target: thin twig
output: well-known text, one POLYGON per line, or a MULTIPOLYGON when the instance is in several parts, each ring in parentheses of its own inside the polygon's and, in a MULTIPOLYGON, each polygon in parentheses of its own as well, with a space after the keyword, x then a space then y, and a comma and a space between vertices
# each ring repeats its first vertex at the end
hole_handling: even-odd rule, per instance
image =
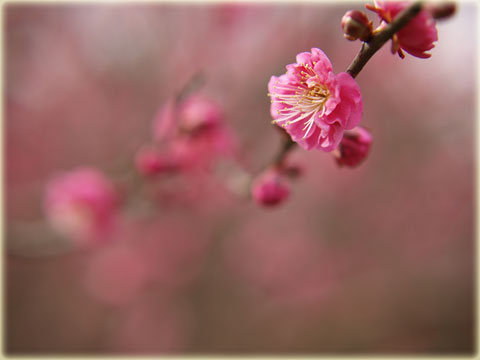
POLYGON ((349 67, 346 71, 348 73, 354 78, 358 75, 368 61, 387 41, 393 37, 393 35, 399 31, 413 19, 420 11, 422 7, 422 2, 416 2, 402 12, 387 26, 380 32, 375 35, 368 43, 364 43, 361 49, 354 59, 349 67))

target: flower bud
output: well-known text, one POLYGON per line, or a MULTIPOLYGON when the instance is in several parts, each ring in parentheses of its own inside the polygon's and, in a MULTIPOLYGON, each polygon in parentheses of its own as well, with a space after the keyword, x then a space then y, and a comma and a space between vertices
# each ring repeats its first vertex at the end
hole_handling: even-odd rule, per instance
POLYGON ((456 10, 456 3, 452 2, 434 2, 430 3, 426 3, 424 6, 424 9, 429 12, 430 12, 433 18, 436 19, 444 19, 450 17, 455 14, 456 10))
POLYGON ((357 10, 351 10, 346 12, 341 21, 341 26, 344 32, 345 38, 352 41, 359 39, 363 41, 369 41, 372 35, 372 22, 369 21, 365 13, 357 10))
POLYGON ((290 193, 290 188, 289 183, 286 178, 282 176, 278 170, 274 169, 270 169, 256 178, 252 185, 251 189, 253 198, 258 204, 265 206, 274 206, 279 204, 288 198, 290 193))
POLYGON ((357 127, 352 130, 344 132, 344 136, 339 146, 338 151, 335 152, 336 160, 338 165, 352 167, 356 166, 365 159, 369 151, 372 141, 372 136, 365 128, 357 127))

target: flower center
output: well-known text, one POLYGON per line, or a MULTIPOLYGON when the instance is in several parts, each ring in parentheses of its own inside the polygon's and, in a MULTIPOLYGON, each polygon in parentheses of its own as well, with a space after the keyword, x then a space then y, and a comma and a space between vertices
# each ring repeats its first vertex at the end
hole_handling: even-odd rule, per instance
POLYGON ((271 103, 277 103, 277 110, 278 118, 272 121, 284 127, 291 125, 300 121, 304 121, 304 128, 301 130, 305 132, 303 138, 306 138, 312 129, 317 112, 319 117, 323 116, 325 110, 324 106, 330 94, 326 86, 321 84, 313 68, 307 64, 302 64, 298 83, 280 83, 278 80, 272 88, 281 93, 274 92, 267 94, 272 97, 271 103))

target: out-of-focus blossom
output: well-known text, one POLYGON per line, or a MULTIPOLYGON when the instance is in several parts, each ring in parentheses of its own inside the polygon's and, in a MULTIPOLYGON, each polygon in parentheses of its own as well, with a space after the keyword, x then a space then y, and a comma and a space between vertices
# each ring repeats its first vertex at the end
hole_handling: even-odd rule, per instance
POLYGON ((273 168, 275 169, 269 169, 257 177, 252 184, 251 190, 253 199, 260 205, 269 206, 274 206, 280 204, 288 198, 290 194, 290 186, 288 181, 285 176, 281 173, 279 169, 273 168))
POLYGON ((196 134, 197 133, 211 129, 220 125, 223 120, 223 115, 219 106, 211 100, 205 97, 195 95, 188 98, 180 103, 178 107, 178 122, 181 130, 196 134))
POLYGON ((354 167, 361 163, 367 156, 371 146, 372 140, 371 134, 364 128, 360 127, 356 127, 355 129, 345 132, 342 140, 339 146, 338 151, 334 152, 337 162, 340 166, 344 166, 354 167))
POLYGON ((178 101, 173 97, 168 98, 164 105, 160 108, 153 122, 153 136, 154 140, 159 141, 169 140, 179 135, 179 132, 184 132, 195 135, 200 132, 221 126, 224 120, 223 114, 219 106, 210 99, 204 96, 196 95, 192 95, 182 100, 178 101))
POLYGON ((344 33, 345 38, 352 41, 359 39, 363 41, 367 41, 371 38, 373 29, 372 28, 372 22, 368 20, 366 14, 357 10, 351 10, 346 12, 341 21, 341 26, 344 33))
POLYGON ((219 105, 206 97, 198 95, 191 95, 178 103, 171 97, 159 111, 154 121, 154 140, 162 143, 173 155, 177 161, 181 162, 184 170, 207 168, 221 156, 230 156, 234 154, 236 147, 236 140, 234 134, 225 122, 223 113, 219 105))
POLYGON ((138 171, 142 174, 146 176, 150 176, 157 175, 163 173, 169 172, 173 172, 179 169, 181 165, 181 163, 174 153, 168 154, 163 154, 158 150, 152 147, 147 147, 147 146, 140 149, 137 153, 135 157, 135 164, 138 171))
MULTIPOLYGON (((401 58, 404 58, 403 50, 416 57, 423 58, 428 58, 432 55, 425 52, 435 48, 433 42, 438 40, 436 25, 431 13, 424 9, 405 26, 392 37, 392 53, 398 53, 401 58)), ((367 4, 366 7, 379 15, 382 21, 381 26, 391 23, 397 15, 410 6, 412 2, 404 1, 399 2, 393 1, 388 1, 374 0, 374 6, 367 4)))
POLYGON ((61 174, 54 178, 47 184, 44 205, 46 215, 53 228, 62 234, 69 237, 80 245, 104 242, 109 238, 113 229, 118 199, 114 186, 102 173, 92 168, 80 168, 73 171, 61 174))
POLYGON ((276 124, 283 127, 295 142, 305 149, 309 150, 314 148, 326 151, 333 151, 341 141, 344 130, 353 129, 359 122, 362 115, 363 107, 360 89, 358 85, 350 75, 344 72, 334 75, 331 62, 321 49, 312 48, 310 52, 301 53, 297 55, 295 64, 286 65, 287 73, 278 77, 272 76, 268 85, 271 98, 271 114, 276 124))
POLYGON ((171 143, 172 150, 181 161, 183 165, 183 170, 192 170, 209 168, 217 160, 222 157, 232 156, 235 152, 236 146, 236 140, 233 134, 228 128, 223 126, 207 131, 197 136, 181 136, 171 143))

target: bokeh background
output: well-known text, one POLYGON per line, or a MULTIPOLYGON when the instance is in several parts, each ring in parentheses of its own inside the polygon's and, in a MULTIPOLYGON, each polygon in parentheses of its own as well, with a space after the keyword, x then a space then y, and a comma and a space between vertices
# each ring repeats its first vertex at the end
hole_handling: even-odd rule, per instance
MULTIPOLYGON (((375 140, 368 160, 356 169, 338 168, 331 154, 295 149, 290 158, 302 165, 306 173, 293 184, 291 199, 277 208, 266 209, 226 191, 219 178, 203 179, 202 192, 184 201, 164 201, 153 206, 127 202, 122 210, 122 230, 106 245, 81 250, 53 232, 46 221, 42 206, 46 182, 59 171, 87 165, 98 168, 119 184, 132 169, 135 151, 150 140, 153 118, 166 99, 176 93, 200 70, 207 80, 199 92, 218 102, 237 137, 243 167, 254 174, 277 153, 282 139, 270 123, 267 83, 271 75, 280 75, 299 52, 318 46, 330 57, 336 72, 345 71, 361 45, 344 39, 339 25, 346 10, 364 8, 358 3, 180 4, 8 4, 4 6, 5 38, 5 78, 4 111, 6 220, 5 243, 5 341, 7 354, 468 354, 474 353, 474 304, 475 236, 474 207, 477 35, 477 5, 473 2, 460 3, 455 17, 438 23, 439 39, 428 60, 390 55, 388 44, 374 56, 357 78, 363 94, 364 113, 361 125, 370 128, 375 140)), ((196 186, 192 176, 182 186, 196 186)))

